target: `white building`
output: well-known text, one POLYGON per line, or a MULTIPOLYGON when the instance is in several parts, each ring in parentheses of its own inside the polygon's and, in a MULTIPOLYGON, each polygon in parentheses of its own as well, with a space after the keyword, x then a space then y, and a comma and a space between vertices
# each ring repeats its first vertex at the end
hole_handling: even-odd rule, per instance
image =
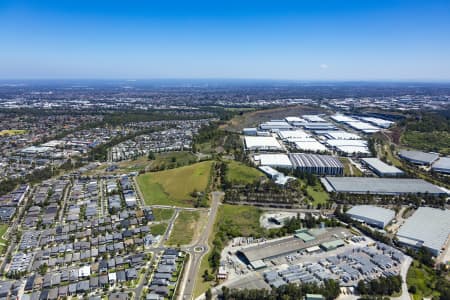
POLYGON ((438 209, 427 207, 419 207, 415 213, 409 218, 405 222, 396 234, 399 242, 410 247, 417 248, 426 247, 435 257, 439 255, 446 242, 449 237, 450 231, 450 210, 446 209, 438 209))
POLYGON ((268 166, 282 168, 292 168, 292 164, 287 154, 260 154, 254 156, 254 160, 260 164, 262 166, 268 166))
POLYGON ((270 136, 271 137, 251 136, 245 136, 245 146, 247 150, 255 151, 256 150, 264 150, 271 151, 282 150, 282 147, 278 141, 274 137, 270 136))
POLYGON ((395 211, 375 206, 367 205, 359 205, 353 207, 346 212, 346 214, 355 220, 374 226, 378 227, 382 229, 392 221, 395 217, 395 211))

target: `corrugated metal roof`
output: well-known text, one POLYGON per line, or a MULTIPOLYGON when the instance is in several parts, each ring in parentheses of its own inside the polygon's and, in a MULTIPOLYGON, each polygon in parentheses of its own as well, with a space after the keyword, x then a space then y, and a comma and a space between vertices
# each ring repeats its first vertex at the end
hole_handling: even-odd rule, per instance
POLYGON ((406 220, 404 224, 400 229, 397 234, 399 237, 403 237, 407 239, 411 239, 415 241, 423 242, 423 245, 429 248, 439 251, 446 241, 450 233, 450 210, 444 210, 426 207, 420 207, 411 217, 406 220))
POLYGON ((345 213, 355 216, 358 216, 363 217, 382 222, 385 224, 389 223, 395 216, 395 212, 392 210, 370 205, 357 205, 359 206, 354 206, 345 213))

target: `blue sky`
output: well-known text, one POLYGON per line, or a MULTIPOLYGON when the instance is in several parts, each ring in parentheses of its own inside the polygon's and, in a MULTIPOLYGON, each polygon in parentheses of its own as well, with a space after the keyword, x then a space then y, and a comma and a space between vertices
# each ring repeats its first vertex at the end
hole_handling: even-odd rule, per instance
POLYGON ((169 0, 125 1, 68 0, 50 1, 0 0, 0 78, 226 78, 317 80, 450 80, 450 1, 342 0, 250 1, 173 1, 169 0))

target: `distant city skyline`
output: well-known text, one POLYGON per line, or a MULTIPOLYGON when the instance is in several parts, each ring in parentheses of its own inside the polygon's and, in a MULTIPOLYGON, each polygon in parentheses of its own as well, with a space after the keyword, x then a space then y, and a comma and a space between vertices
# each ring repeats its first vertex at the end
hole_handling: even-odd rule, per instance
POLYGON ((303 1, 229 1, 217 3, 213 1, 50 1, 21 1, 0 0, 0 79, 66 79, 75 78, 108 79, 112 78, 131 79, 171 78, 300 80, 305 81, 450 81, 450 1, 359 1, 355 0, 303 1))

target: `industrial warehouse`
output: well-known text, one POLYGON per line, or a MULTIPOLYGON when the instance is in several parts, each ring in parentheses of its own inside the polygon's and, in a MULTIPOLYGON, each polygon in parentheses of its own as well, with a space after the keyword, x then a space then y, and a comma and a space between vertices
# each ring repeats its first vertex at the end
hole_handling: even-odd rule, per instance
POLYGON ((397 237, 399 242, 407 246, 419 249, 419 248, 424 247, 433 253, 433 255, 438 256, 449 237, 450 231, 450 210, 444 209, 438 209, 427 207, 419 207, 415 213, 409 218, 405 222, 397 233, 397 237))
POLYGON ((238 251, 238 255, 242 257, 246 263, 250 264, 255 270, 266 266, 265 260, 276 258, 299 251, 304 250, 308 252, 313 252, 318 251, 321 249, 328 251, 344 245, 343 239, 349 236, 348 230, 341 228, 336 228, 324 229, 304 229, 298 230, 294 236, 273 240, 254 246, 244 248, 238 251))
POLYGON ((450 157, 442 157, 433 164, 432 169, 435 172, 450 174, 450 157))
POLYGON ((370 205, 359 205, 353 207, 345 213, 350 217, 355 220, 361 222, 383 229, 387 225, 393 220, 395 216, 395 212, 392 210, 370 205))
POLYGON ((311 173, 319 175, 333 175, 342 176, 343 174, 344 167, 338 158, 332 156, 326 155, 309 154, 299 153, 283 154, 258 154, 253 156, 254 161, 261 166, 268 166, 276 168, 291 169, 296 169, 307 173, 311 173))
POLYGON ((363 158, 362 157, 361 162, 365 165, 376 174, 379 176, 384 177, 396 177, 403 176, 404 172, 401 170, 393 166, 387 164, 377 158, 363 158))
POLYGON ((310 173, 321 175, 338 175, 342 176, 343 174, 344 167, 338 158, 326 155, 303 154, 301 153, 294 153, 289 155, 289 157, 292 162, 295 169, 305 172, 310 173))
POLYGON ((420 151, 401 150, 398 155, 403 159, 411 163, 419 165, 430 165, 434 162, 439 158, 439 155, 435 153, 428 153, 420 151))
POLYGON ((320 179, 328 192, 363 194, 376 194, 389 195, 412 194, 423 194, 427 193, 431 195, 446 195, 447 193, 444 189, 420 179, 388 178, 353 177, 325 177, 320 179))
POLYGON ((277 139, 271 136, 267 137, 255 136, 245 136, 245 145, 247 150, 255 151, 256 150, 274 151, 281 150, 282 148, 280 144, 277 140, 277 139))

